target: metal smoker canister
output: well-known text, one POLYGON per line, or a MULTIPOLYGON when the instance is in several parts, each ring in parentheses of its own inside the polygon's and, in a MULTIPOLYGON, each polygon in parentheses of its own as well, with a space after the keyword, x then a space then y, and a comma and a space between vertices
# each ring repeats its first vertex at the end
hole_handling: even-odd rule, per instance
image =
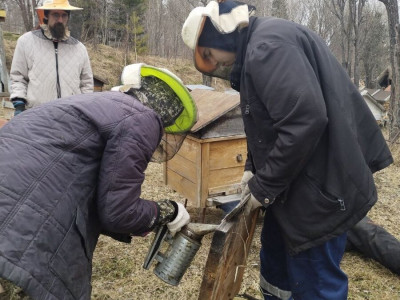
POLYGON ((196 234, 184 227, 181 231, 176 234, 171 245, 169 247, 165 254, 158 258, 159 262, 154 270, 154 274, 162 280, 171 285, 177 286, 193 259, 201 245, 202 236, 196 234))

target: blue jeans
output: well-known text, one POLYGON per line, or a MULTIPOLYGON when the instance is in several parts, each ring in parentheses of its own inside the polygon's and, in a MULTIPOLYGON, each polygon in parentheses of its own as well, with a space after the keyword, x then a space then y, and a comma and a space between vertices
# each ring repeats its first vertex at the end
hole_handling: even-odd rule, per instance
POLYGON ((261 235, 261 245, 260 257, 261 263, 260 286, 264 295, 264 299, 274 299, 317 300, 321 299, 328 300, 343 300, 347 299, 348 289, 348 279, 346 275, 340 268, 340 262, 344 254, 346 242, 346 233, 338 237, 332 239, 319 246, 303 251, 296 255, 290 256, 287 252, 281 235, 280 228, 273 215, 270 209, 267 209, 265 214, 264 223, 261 235))

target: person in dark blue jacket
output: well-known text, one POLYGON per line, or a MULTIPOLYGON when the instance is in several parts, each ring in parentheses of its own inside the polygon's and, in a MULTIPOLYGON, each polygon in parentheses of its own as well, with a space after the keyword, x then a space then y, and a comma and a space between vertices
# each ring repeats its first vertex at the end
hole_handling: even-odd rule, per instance
POLYGON ((230 80, 232 88, 240 92, 240 103, 247 141, 248 153, 243 180, 242 202, 246 201, 246 212, 261 206, 265 209, 264 225, 261 234, 261 267, 260 286, 266 299, 323 299, 340 300, 348 298, 348 278, 339 266, 345 249, 347 231, 360 221, 377 201, 377 194, 372 174, 390 165, 393 161, 390 151, 372 114, 358 90, 322 39, 312 31, 301 25, 280 18, 250 16, 255 9, 237 1, 211 1, 206 7, 197 7, 189 14, 182 28, 183 41, 194 51, 194 62, 197 69, 204 74, 230 80))

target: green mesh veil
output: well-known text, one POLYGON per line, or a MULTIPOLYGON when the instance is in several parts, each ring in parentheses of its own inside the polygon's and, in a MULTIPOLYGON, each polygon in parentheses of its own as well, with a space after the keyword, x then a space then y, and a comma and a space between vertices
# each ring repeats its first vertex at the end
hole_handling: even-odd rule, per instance
POLYGON ((142 66, 140 73, 142 77, 142 79, 151 76, 155 77, 161 80, 169 86, 179 98, 183 106, 183 109, 173 124, 165 128, 165 132, 170 133, 183 133, 188 132, 197 121, 197 108, 194 101, 189 92, 180 79, 176 75, 165 69, 161 69, 150 66, 142 66))
POLYGON ((173 125, 177 119, 184 109, 184 107, 181 101, 175 92, 163 81, 153 76, 148 76, 141 79, 141 85, 140 89, 131 89, 130 92, 132 94, 139 100, 144 104, 154 110, 160 115, 163 122, 163 127, 166 128, 173 125))
MULTIPOLYGON (((124 86, 120 87, 119 90, 132 95, 145 105, 151 108, 160 115, 163 123, 164 131, 163 137, 152 157, 152 162, 162 162, 171 159, 179 150, 187 134, 190 130, 197 120, 197 108, 190 94, 179 78, 167 70, 144 65, 140 65, 140 84, 134 85, 123 81, 124 86)), ((125 78, 130 78, 132 74, 126 74, 125 78)))

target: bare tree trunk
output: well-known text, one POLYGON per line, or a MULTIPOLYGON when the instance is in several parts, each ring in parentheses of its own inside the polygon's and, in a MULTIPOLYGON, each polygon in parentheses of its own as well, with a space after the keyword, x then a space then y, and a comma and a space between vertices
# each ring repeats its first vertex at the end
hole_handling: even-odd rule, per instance
POLYGON ((372 77, 373 69, 369 63, 368 61, 364 61, 365 80, 365 87, 368 88, 376 88, 373 85, 373 81, 372 77))
POLYGON ((106 45, 109 43, 109 27, 108 29, 109 21, 109 9, 107 3, 104 1, 102 4, 102 11, 103 15, 101 17, 101 25, 100 25, 102 29, 101 32, 102 32, 101 37, 102 35, 102 43, 106 45))
POLYGON ((125 50, 124 61, 124 65, 128 65, 130 62, 130 18, 129 13, 126 13, 126 24, 125 29, 126 27, 125 33, 126 37, 125 38, 125 50))
POLYGON ((209 76, 203 74, 202 76, 203 80, 203 85, 205 85, 211 87, 212 79, 212 78, 213 77, 209 76))
POLYGON ((16 0, 16 2, 20 10, 24 25, 26 31, 30 31, 32 28, 33 27, 32 22, 30 22, 32 16, 31 15, 31 7, 30 9, 31 4, 28 0, 27 4, 25 0, 16 0))
MULTIPOLYGON (((352 39, 353 35, 351 17, 349 13, 348 16, 348 20, 346 26, 347 26, 347 30, 345 32, 346 36, 347 48, 346 46, 347 52, 346 67, 349 77, 352 77, 352 39)), ((350 6, 350 1, 349 3, 349 8, 350 6)))
POLYGON ((346 0, 331 0, 332 10, 334 14, 338 19, 340 23, 341 33, 340 37, 341 43, 341 63, 350 76, 349 66, 350 52, 350 46, 349 48, 351 34, 349 30, 350 28, 350 24, 345 25, 345 12, 346 0), (345 46, 347 42, 347 47, 345 46))
POLYGON ((396 75, 395 79, 392 79, 392 90, 390 103, 391 105, 391 116, 392 118, 390 126, 390 138, 391 142, 395 142, 399 138, 400 130, 400 102, 399 100, 400 82, 399 83, 400 76, 400 31, 399 24, 396 24, 395 31, 396 29, 396 43, 394 59, 394 66, 391 67, 393 71, 395 66, 395 71, 392 76, 396 75))
POLYGON ((356 86, 359 87, 359 72, 358 68, 359 64, 359 53, 360 33, 360 29, 363 19, 363 11, 365 4, 365 0, 349 0, 350 22, 352 24, 354 33, 354 64, 353 71, 354 77, 353 81, 356 86))
POLYGON ((25 30, 27 31, 31 31, 35 26, 34 22, 35 18, 35 8, 37 7, 39 0, 14 0, 17 5, 18 5, 23 21, 25 30))
POLYGON ((137 42, 138 42, 137 37, 137 26, 136 13, 134 12, 132 16, 133 20, 132 24, 133 26, 134 42, 134 49, 135 61, 137 64, 138 59, 137 42))
MULTIPOLYGON (((399 99, 400 84, 398 83, 399 77, 399 72, 397 55, 399 51, 398 48, 398 43, 396 47, 396 38, 398 35, 396 32, 396 28, 399 22, 398 5, 397 0, 378 0, 385 5, 388 17, 388 23, 390 42, 390 56, 392 71, 392 80, 391 93, 389 114, 389 139, 393 142, 398 138, 400 130, 399 109, 399 99)), ((397 37, 397 43, 400 41, 397 37)))

